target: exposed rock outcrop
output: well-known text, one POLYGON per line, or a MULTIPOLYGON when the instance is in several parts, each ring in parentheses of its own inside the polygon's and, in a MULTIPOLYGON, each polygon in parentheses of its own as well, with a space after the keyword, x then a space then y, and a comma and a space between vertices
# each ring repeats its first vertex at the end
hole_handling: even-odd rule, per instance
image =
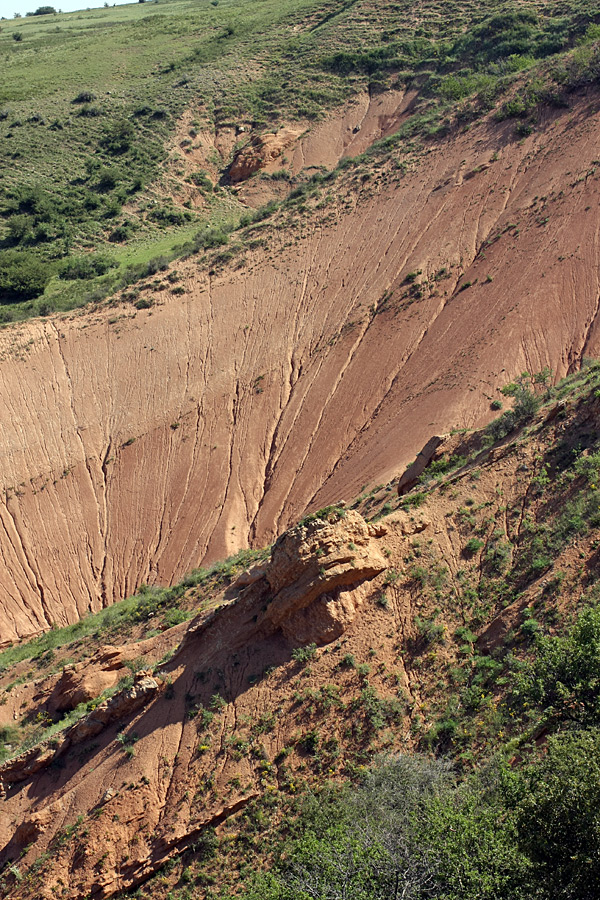
MULTIPOLYGON (((360 595, 354 592, 351 598, 346 590, 376 576, 388 567, 376 540, 387 532, 386 526, 368 524, 355 510, 333 509, 311 516, 282 535, 275 544, 269 561, 242 574, 227 592, 233 593, 241 589, 236 601, 228 606, 219 608, 211 617, 191 626, 180 648, 180 653, 186 653, 191 643, 210 655, 225 646, 232 652, 259 635, 263 638, 280 630, 291 643, 299 645, 313 642, 320 644, 336 639, 355 617, 360 595)), ((178 654, 172 664, 177 665, 178 654)))
POLYGON ((231 182, 236 183, 243 181, 259 170, 266 167, 270 162, 281 157, 286 149, 294 143, 301 133, 300 129, 285 127, 274 133, 269 133, 253 136, 249 142, 236 153, 228 172, 228 176, 231 182))
POLYGON ((149 702, 159 689, 159 684, 148 671, 136 673, 133 685, 122 690, 100 704, 87 715, 56 736, 35 746, 0 766, 0 791, 4 791, 7 786, 25 781, 46 767, 72 746, 81 743, 97 735, 109 725, 130 715, 149 702))
POLYGON ((118 677, 114 671, 106 671, 95 669, 81 673, 82 666, 68 665, 64 669, 62 674, 47 702, 48 709, 54 713, 63 713, 74 709, 81 703, 85 703, 100 695, 105 690, 117 682, 118 677))
MULTIPOLYGON (((589 273, 598 271, 598 244, 586 210, 598 209, 599 174, 587 177, 600 134, 596 94, 578 95, 571 110, 552 110, 526 140, 514 141, 514 124, 485 121, 428 142, 427 152, 411 154, 402 178, 390 173, 363 183, 358 204, 343 176, 326 207, 305 215, 293 240, 286 229, 264 228, 265 246, 248 247, 244 272, 237 259, 210 275, 195 257, 176 265, 184 295, 144 288, 153 309, 134 311, 131 305, 16 323, 0 331, 0 402, 2 473, 0 497, 0 638, 8 642, 71 622, 135 591, 141 583, 171 584, 196 565, 223 558, 245 546, 265 547, 306 509, 361 494, 363 487, 388 482, 435 433, 483 424, 491 418, 490 401, 501 387, 525 369, 536 373, 548 365, 557 379, 600 351, 597 285, 589 273), (404 279, 421 268, 420 299, 416 303, 404 279), (479 172, 465 181, 461 172, 479 172)), ((322 149, 335 148, 331 128, 323 122, 301 150, 286 149, 291 171, 329 163, 322 149)), ((362 126, 355 139, 367 135, 366 101, 338 131, 341 151, 353 155, 365 148, 346 141, 347 125, 362 126)), ((395 100, 385 93, 373 104, 372 127, 386 112, 378 104, 395 100)))
POLYGON ((438 454, 438 450, 449 435, 433 435, 427 442, 418 454, 414 461, 404 472, 398 481, 397 490, 399 496, 403 496, 413 487, 417 484, 419 478, 435 458, 438 454))

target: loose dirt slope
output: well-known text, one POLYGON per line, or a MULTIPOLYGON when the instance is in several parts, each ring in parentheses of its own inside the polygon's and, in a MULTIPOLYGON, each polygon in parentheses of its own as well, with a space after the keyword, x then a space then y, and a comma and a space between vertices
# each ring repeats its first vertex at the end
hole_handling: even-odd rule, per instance
POLYGON ((279 224, 244 260, 210 272, 193 258, 177 267, 186 294, 160 293, 161 304, 134 314, 131 306, 32 322, 0 334, 1 501, 0 506, 0 621, 3 641, 63 623, 130 593, 142 582, 169 583, 204 559, 221 557, 249 543, 264 545, 307 510, 357 495, 364 484, 387 480, 411 460, 432 433, 485 422, 497 388, 522 369, 537 371, 547 364, 560 376, 598 352, 599 255, 597 150, 600 134, 598 96, 590 94, 571 110, 551 115, 537 133, 518 141, 512 124, 485 123, 414 154, 404 170, 405 156, 335 182, 338 193, 318 209, 279 224))
POLYGON ((62 675, 50 673, 48 657, 24 660, 0 676, 8 701, 0 710, 0 726, 39 722, 94 692, 139 653, 137 679, 109 700, 99 697, 77 723, 0 767, 4 814, 0 826, 0 897, 109 897, 154 878, 141 895, 160 899, 194 877, 197 897, 212 896, 206 876, 217 870, 220 888, 243 883, 242 866, 269 854, 269 828, 300 790, 323 779, 354 777, 377 752, 443 746, 446 703, 454 702, 454 748, 470 747, 462 762, 467 765, 499 735, 523 728, 499 702, 506 679, 486 684, 487 674, 504 672, 512 654, 523 655, 538 629, 561 629, 579 606, 595 595, 598 574, 600 377, 597 366, 560 403, 554 398, 522 432, 514 430, 491 449, 480 436, 446 443, 468 462, 441 482, 426 484, 407 510, 400 509, 370 525, 353 509, 329 509, 300 523, 279 538, 268 558, 211 599, 219 604, 212 612, 136 643, 134 634, 115 636, 129 645, 103 648, 62 675), (169 643, 175 655, 150 670, 169 643), (258 800, 245 823, 232 817, 258 800), (215 828, 220 849, 212 863, 209 852, 215 828))

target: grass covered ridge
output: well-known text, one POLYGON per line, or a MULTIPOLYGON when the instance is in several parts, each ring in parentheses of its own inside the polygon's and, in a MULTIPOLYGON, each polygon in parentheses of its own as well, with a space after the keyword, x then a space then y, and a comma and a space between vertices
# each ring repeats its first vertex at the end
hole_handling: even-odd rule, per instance
MULTIPOLYGON (((440 134, 457 115, 462 122, 498 106, 500 117, 515 116, 524 134, 533 127, 538 102, 565 102, 565 90, 597 78, 600 13, 586 0, 568 5, 541 0, 524 8, 512 3, 488 6, 460 0, 450 5, 428 0, 417 5, 379 0, 303 0, 299 3, 264 0, 154 0, 149 3, 8 21, 0 32, 0 163, 6 172, 0 198, 0 319, 7 321, 97 300, 134 281, 155 273, 205 234, 207 225, 223 236, 245 220, 244 207, 225 183, 214 185, 201 171, 185 190, 195 191, 194 202, 174 200, 185 171, 177 166, 200 132, 247 122, 258 132, 291 120, 314 121, 358 90, 378 91, 412 84, 421 91, 418 107, 397 137, 377 149, 380 156, 418 134, 440 134), (167 153, 183 111, 197 110, 185 147, 167 153), (522 84, 515 97, 510 85, 522 84)), ((228 160, 218 160, 223 172, 228 160)))

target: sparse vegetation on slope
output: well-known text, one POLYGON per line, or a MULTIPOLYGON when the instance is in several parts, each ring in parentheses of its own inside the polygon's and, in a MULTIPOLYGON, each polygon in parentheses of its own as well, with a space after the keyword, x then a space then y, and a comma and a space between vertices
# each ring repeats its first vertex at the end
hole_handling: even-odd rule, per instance
MULTIPOLYGON (((451 16, 433 0, 414 6, 376 0, 291 4, 163 0, 154 3, 12 21, 0 33, 4 80, 0 76, 0 134, 7 173, 0 211, 0 286, 3 321, 98 300, 155 271, 187 247, 200 248, 207 225, 227 231, 243 221, 244 207, 226 185, 214 184, 205 171, 186 173, 186 161, 203 130, 213 135, 242 121, 259 134, 296 118, 308 125, 361 89, 372 93, 414 86, 420 97, 397 136, 377 148, 380 156, 418 134, 429 137, 498 107, 498 118, 517 117, 522 134, 532 131, 540 102, 566 103, 568 91, 598 79, 598 12, 583 0, 566 8, 551 2, 539 2, 525 10, 508 3, 492 10, 466 0, 455 4, 451 16), (180 116, 188 109, 195 110, 187 135, 168 153, 180 116)), ((213 148, 218 172, 225 174, 230 160, 213 148)), ((235 138, 233 150, 245 142, 243 130, 235 138)))
MULTIPOLYGON (((462 898, 593 897, 597 878, 597 675, 600 634, 596 575, 598 539, 597 496, 600 367, 595 363, 539 397, 538 408, 513 423, 513 430, 490 443, 490 431, 452 437, 448 458, 461 460, 457 469, 442 463, 415 490, 422 498, 418 506, 395 500, 378 539, 387 567, 372 583, 358 622, 332 643, 263 643, 255 621, 272 601, 259 599, 255 617, 243 591, 262 577, 262 569, 233 586, 229 604, 193 628, 178 654, 158 659, 152 635, 165 607, 152 605, 153 620, 138 622, 152 596, 144 593, 126 616, 117 611, 114 637, 134 639, 123 670, 126 675, 142 666, 134 641, 144 638, 145 659, 156 659, 165 684, 153 715, 164 715, 177 703, 179 762, 171 789, 189 820, 164 867, 135 889, 137 897, 260 897, 287 900, 321 896, 334 885, 363 900, 393 896, 462 898), (259 633, 244 647, 230 626, 222 658, 210 632, 226 614, 232 624, 238 610, 259 633), (540 538, 550 557, 544 566, 535 565, 540 538), (200 659, 217 653, 211 665, 200 659)), ((158 732, 134 718, 120 726, 103 750, 83 745, 80 752, 95 754, 104 779, 113 765, 141 767, 144 777, 134 790, 151 791, 147 751, 158 732)), ((18 864, 12 855, 2 875, 10 896, 33 897, 50 873, 47 859, 30 848, 18 864)), ((184 608, 203 599, 207 612, 222 601, 215 592, 246 557, 188 578, 184 608)), ((43 671, 49 664, 37 640, 19 655, 19 647, 4 654, 5 679, 28 697, 28 657, 43 671)), ((51 845, 64 860, 82 852, 100 825, 85 809, 72 846, 57 834, 51 845)), ((344 528, 355 513, 332 506, 308 517, 298 529, 344 528)), ((101 695, 55 723, 40 720, 28 740, 44 739, 93 710, 101 695)), ((326 575, 327 542, 310 562, 318 579, 326 575)), ((126 821, 127 791, 115 798, 114 821, 126 821)), ((57 656, 80 652, 73 633, 63 634, 72 641, 56 648, 57 656)), ((535 379, 522 377, 506 393, 516 398, 535 379)), ((15 727, 7 724, 1 736, 12 748, 20 738, 15 727)), ((96 634, 97 617, 83 621, 84 633, 96 634)), ((105 851, 118 866, 116 848, 108 841, 105 851)), ((36 705, 28 701, 27 720, 35 722, 36 705)), ((335 550, 356 554, 356 543, 335 550)))
POLYGON ((2 330, 6 475, 0 505, 3 636, 38 635, 0 651, 0 894, 8 900, 133 896, 155 900, 427 900, 593 900, 600 876, 600 662, 600 364, 585 358, 597 345, 596 243, 590 221, 600 176, 594 148, 600 63, 600 13, 587 1, 488 4, 357 0, 158 0, 62 16, 45 7, 0 28, 0 162, 7 170, 0 197, 0 318, 3 322, 112 297, 112 308, 2 330), (180 580, 188 565, 276 537, 271 548, 246 550, 180 580), (406 449, 426 440, 414 466, 395 478, 406 449), (555 386, 549 364, 575 371, 555 386), (335 149, 327 156, 314 151, 325 135, 335 149))

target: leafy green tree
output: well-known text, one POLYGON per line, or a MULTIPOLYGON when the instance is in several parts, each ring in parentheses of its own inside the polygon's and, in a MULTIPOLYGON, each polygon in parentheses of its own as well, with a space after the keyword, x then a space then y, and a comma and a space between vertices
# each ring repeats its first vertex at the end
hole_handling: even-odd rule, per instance
POLYGON ((600 881, 600 730, 595 729, 576 733, 560 734, 549 738, 545 755, 520 771, 513 772, 508 793, 515 811, 519 846, 532 860, 534 879, 542 897, 552 900, 559 897, 568 900, 597 900, 600 881))
POLYGON ((551 723, 565 722, 577 727, 587 727, 600 724, 600 607, 584 609, 567 635, 553 636, 540 635, 536 638, 535 655, 532 661, 516 664, 511 698, 514 703, 540 707, 544 712, 546 720, 551 723))
POLYGON ((53 273, 51 265, 40 260, 32 253, 12 250, 0 251, 0 303, 11 303, 36 298, 42 294, 53 273))
POLYGON ((426 900, 517 900, 529 898, 529 861, 518 845, 513 815, 507 815, 500 792, 481 782, 458 785, 448 764, 418 756, 397 756, 375 767, 362 786, 315 798, 304 807, 299 838, 286 846, 275 872, 255 880, 246 897, 273 900, 426 900))

